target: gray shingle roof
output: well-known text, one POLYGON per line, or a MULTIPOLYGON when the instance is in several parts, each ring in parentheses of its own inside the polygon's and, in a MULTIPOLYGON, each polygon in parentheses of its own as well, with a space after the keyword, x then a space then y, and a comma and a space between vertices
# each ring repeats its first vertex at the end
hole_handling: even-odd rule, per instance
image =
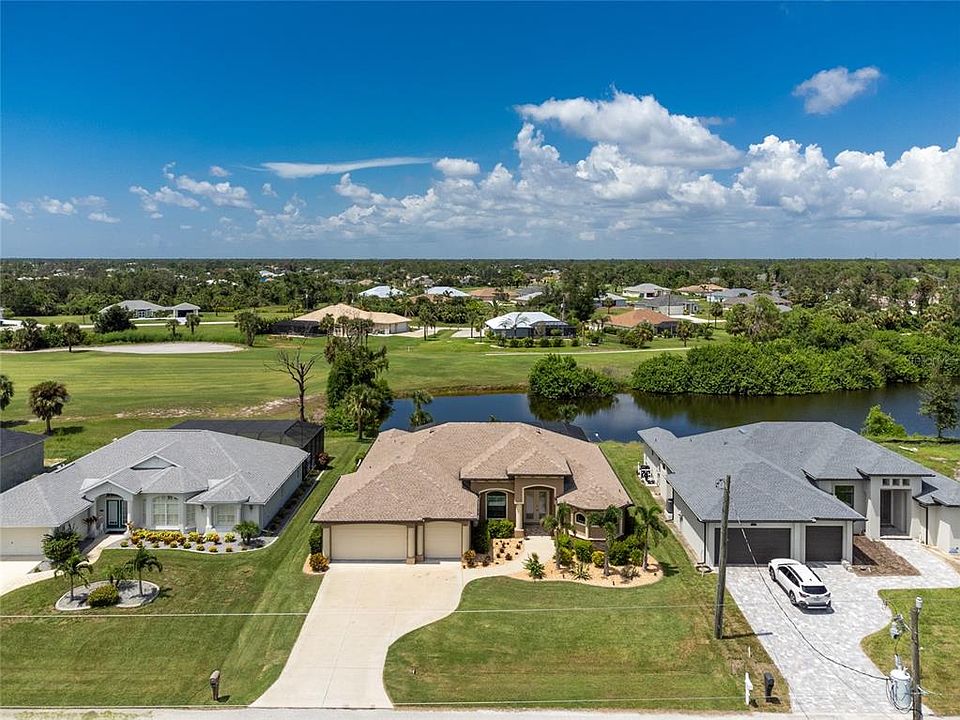
POLYGON ((923 478, 921 493, 914 497, 923 505, 935 504, 956 507, 960 506, 960 483, 942 475, 936 474, 931 477, 923 478))
POLYGON ((566 492, 557 499, 585 509, 601 509, 609 505, 626 506, 630 499, 597 445, 522 423, 489 423, 453 422, 411 432, 392 430, 381 433, 357 471, 342 477, 314 518, 319 522, 415 522, 427 519, 475 519, 478 515, 478 496, 464 487, 464 481, 474 479, 505 480, 513 474, 567 475, 566 492))
POLYGON ((0 527, 53 527, 63 523, 89 505, 82 495, 105 482, 109 482, 131 493, 170 493, 174 494, 202 492, 208 496, 207 502, 247 502, 254 504, 264 504, 308 455, 298 448, 203 430, 140 430, 123 437, 58 470, 27 481, 0 495, 0 527))
POLYGON ((0 428, 0 456, 5 456, 46 441, 46 437, 38 434, 13 431, 8 429, 0 428))

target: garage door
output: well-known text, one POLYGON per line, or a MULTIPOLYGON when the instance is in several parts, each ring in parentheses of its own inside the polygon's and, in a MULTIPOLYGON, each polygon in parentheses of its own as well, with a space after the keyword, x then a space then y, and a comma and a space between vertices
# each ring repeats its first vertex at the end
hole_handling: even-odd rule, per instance
MULTIPOLYGON (((732 564, 752 564, 755 559, 758 564, 763 564, 774 558, 781 557, 790 558, 791 536, 790 528, 747 528, 743 529, 731 527, 728 532, 727 563, 732 564), (747 536, 745 541, 744 530, 747 536), (749 549, 746 542, 749 541, 749 549)), ((719 562, 720 534, 720 529, 716 527, 715 532, 714 555, 715 561, 719 562)))
POLYGON ((334 560, 406 560, 407 528, 402 525, 378 524, 364 524, 360 525, 332 525, 330 557, 334 560))
POLYGON ((42 556, 41 540, 47 529, 39 528, 8 528, 0 531, 0 557, 13 556, 42 556))
POLYGON ((843 526, 806 526, 805 557, 807 562, 815 561, 826 562, 838 562, 842 560, 843 552, 843 526))
POLYGON ((462 554, 462 523, 445 521, 425 522, 425 554, 427 559, 459 559, 462 554))

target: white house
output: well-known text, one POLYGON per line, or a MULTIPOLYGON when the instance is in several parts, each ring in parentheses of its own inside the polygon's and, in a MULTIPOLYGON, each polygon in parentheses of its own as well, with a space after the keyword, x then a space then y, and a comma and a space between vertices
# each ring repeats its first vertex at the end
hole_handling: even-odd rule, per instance
POLYGON ((622 294, 627 297, 636 298, 654 298, 670 292, 670 289, 653 283, 643 283, 636 285, 622 288, 622 294))
POLYGON ((171 306, 164 306, 144 300, 125 300, 101 309, 101 313, 106 312, 110 307, 119 306, 129 313, 135 319, 139 319, 170 316, 180 318, 193 314, 199 314, 200 307, 190 303, 181 303, 171 306))
POLYGON ((568 324, 546 313, 537 311, 515 311, 487 320, 484 324, 492 334, 509 338, 519 338, 549 335, 556 331, 565 336, 574 334, 574 329, 568 324))
POLYGON ((469 294, 457 288, 448 286, 434 286, 424 290, 425 294, 429 296, 448 297, 458 297, 460 298, 469 297, 469 294))
POLYGON ((359 293, 359 297, 372 297, 384 299, 394 297, 403 296, 405 293, 401 290, 388 285, 377 285, 359 293))

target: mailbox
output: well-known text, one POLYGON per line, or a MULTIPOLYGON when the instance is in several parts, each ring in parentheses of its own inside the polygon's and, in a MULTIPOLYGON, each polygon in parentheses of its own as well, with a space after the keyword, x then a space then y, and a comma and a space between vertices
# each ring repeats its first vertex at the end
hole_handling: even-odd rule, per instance
POLYGON ((221 674, 219 670, 214 670, 210 676, 209 681, 211 688, 214 701, 219 701, 220 697, 220 684, 221 674))

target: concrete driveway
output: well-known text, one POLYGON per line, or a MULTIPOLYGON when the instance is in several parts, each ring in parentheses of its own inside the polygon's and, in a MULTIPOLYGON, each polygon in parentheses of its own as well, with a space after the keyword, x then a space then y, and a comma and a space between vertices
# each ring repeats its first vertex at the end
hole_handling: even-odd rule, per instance
MULTIPOLYGON (((920 576, 882 577, 862 577, 845 570, 839 565, 813 565, 833 596, 833 612, 815 611, 804 612, 792 606, 780 586, 770 580, 765 567, 760 573, 754 567, 733 567, 728 569, 728 588, 756 633, 789 684, 789 694, 794 711, 813 714, 888 714, 892 717, 902 717, 886 700, 884 676, 892 669, 892 655, 888 666, 877 669, 859 646, 862 638, 887 626, 892 616, 878 595, 879 589, 954 587, 960 586, 960 575, 947 564, 912 540, 883 541, 918 569, 920 576), (844 668, 823 658, 817 650, 855 669, 844 668), (804 636, 814 647, 803 641, 804 636)), ((909 644, 900 643, 901 655, 909 654, 909 644)), ((895 609, 907 616, 909 607, 895 609)))
MULTIPOLYGON (((36 581, 36 578, 30 576, 31 571, 45 559, 41 556, 33 557, 19 557, 0 558, 0 595, 4 594, 9 591, 36 581)), ((39 573, 41 579, 52 576, 52 572, 45 575, 39 573)))
POLYGON ((538 537, 524 541, 524 556, 503 565, 464 570, 459 561, 407 565, 400 563, 334 563, 328 571, 280 677, 253 705, 257 707, 392 708, 384 688, 382 676, 388 648, 397 639, 412 630, 444 617, 457 608, 464 584, 474 579, 518 572, 527 553, 538 552, 542 558, 553 556, 550 538, 538 537))

